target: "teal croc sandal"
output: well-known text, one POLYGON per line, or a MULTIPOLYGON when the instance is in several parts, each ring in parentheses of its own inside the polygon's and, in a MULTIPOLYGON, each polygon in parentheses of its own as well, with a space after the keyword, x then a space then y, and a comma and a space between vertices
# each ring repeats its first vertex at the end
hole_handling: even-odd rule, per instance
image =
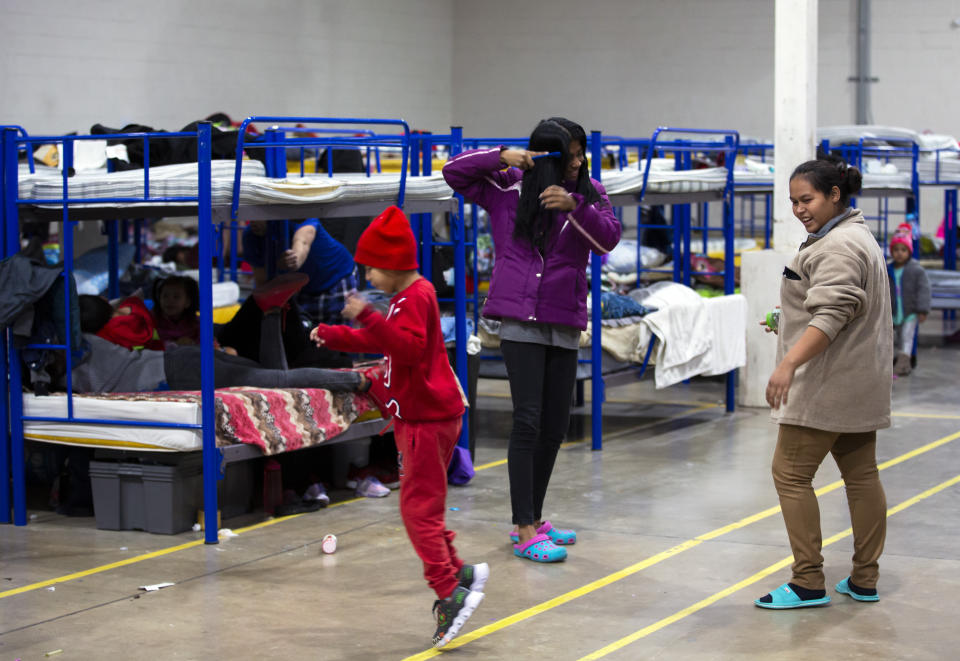
POLYGON ((772 602, 764 602, 758 599, 753 602, 758 607, 770 609, 791 609, 818 606, 829 604, 832 599, 828 596, 824 596, 823 598, 802 600, 786 583, 769 593, 772 598, 772 602))
POLYGON ((523 557, 533 561, 546 563, 563 561, 567 558, 567 553, 566 549, 556 546, 546 534, 540 534, 523 544, 514 544, 514 554, 519 557, 523 557))
MULTIPOLYGON (((550 521, 544 521, 543 525, 536 530, 537 534, 546 534, 555 545, 562 546, 575 544, 577 540, 577 536, 575 531, 571 529, 560 529, 553 527, 550 521)), ((515 530, 510 533, 510 540, 516 545, 519 541, 519 533, 515 530)))
POLYGON ((853 591, 848 584, 849 580, 849 577, 836 584, 835 588, 838 593, 846 594, 855 600, 863 602, 875 602, 879 601, 879 596, 875 589, 873 595, 867 595, 859 594, 853 591))

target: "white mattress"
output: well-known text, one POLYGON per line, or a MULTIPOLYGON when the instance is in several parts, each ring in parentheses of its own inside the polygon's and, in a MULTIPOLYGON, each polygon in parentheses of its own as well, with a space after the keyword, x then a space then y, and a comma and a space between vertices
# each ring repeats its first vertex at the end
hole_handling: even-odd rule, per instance
POLYGON ((939 160, 936 154, 921 154, 917 162, 918 175, 921 183, 928 183, 954 181, 960 179, 960 159, 956 153, 950 152, 939 152, 939 160))
MULTIPOLYGON (((312 175, 275 179, 264 176, 264 167, 259 161, 245 160, 242 165, 240 204, 259 204, 282 203, 286 204, 388 199, 397 195, 399 188, 399 175, 394 173, 374 174, 369 177, 363 174, 343 174, 332 178, 325 175, 312 175)), ((83 173, 69 178, 69 198, 144 197, 144 178, 142 169, 112 173, 83 173)), ((151 167, 149 184, 151 198, 197 196, 197 167, 195 163, 151 167)), ((21 174, 19 185, 19 198, 24 199, 59 199, 63 196, 62 179, 55 173, 44 171, 33 175, 21 174)), ((411 199, 445 200, 454 194, 440 174, 406 178, 406 198, 411 199)), ((228 205, 232 201, 235 166, 235 160, 212 161, 212 197, 214 205, 228 205)), ((194 202, 135 202, 131 203, 108 203, 112 207, 135 207, 156 204, 175 206, 194 205, 194 202)), ((77 204, 72 207, 105 206, 101 204, 77 204)))
POLYGON ((818 139, 829 139, 831 143, 844 144, 858 144, 862 137, 869 146, 904 146, 915 142, 919 148, 917 167, 921 183, 952 182, 960 179, 960 147, 957 140, 954 136, 944 134, 920 133, 906 128, 870 125, 864 126, 840 126, 818 128, 818 139))
MULTIPOLYGON (((758 188, 768 188, 772 191, 774 184, 774 174, 772 164, 746 159, 743 165, 739 165, 734 171, 734 186, 758 188)), ((893 189, 907 191, 911 191, 911 174, 907 172, 885 173, 869 173, 863 173, 862 189, 866 190, 877 189, 893 189)), ((960 162, 958 162, 958 173, 960 173, 960 162)))
POLYGON ((861 138, 865 139, 865 144, 875 145, 916 143, 922 151, 945 150, 960 151, 957 140, 952 136, 944 134, 922 133, 907 128, 877 125, 837 125, 817 128, 817 141, 827 139, 833 144, 858 144, 861 138))
MULTIPOLYGON (((200 430, 167 428, 135 427, 54 422, 24 421, 24 435, 26 439, 75 445, 177 452, 199 450, 203 448, 200 430)), ((74 397, 74 417, 97 418, 131 421, 158 421, 195 424, 200 424, 200 407, 194 403, 165 401, 138 401, 108 400, 74 397)), ((68 414, 66 396, 51 396, 41 397, 23 394, 24 416, 55 416, 64 417, 68 414)))
MULTIPOLYGON (((651 164, 646 193, 674 193, 697 192, 712 190, 722 190, 726 184, 727 172, 726 168, 708 168, 678 171, 664 167, 655 163, 651 164)), ((609 195, 618 194, 640 193, 643 185, 644 169, 627 168, 622 170, 606 169, 602 171, 601 182, 609 195)), ((654 159, 666 161, 671 159, 654 159)))

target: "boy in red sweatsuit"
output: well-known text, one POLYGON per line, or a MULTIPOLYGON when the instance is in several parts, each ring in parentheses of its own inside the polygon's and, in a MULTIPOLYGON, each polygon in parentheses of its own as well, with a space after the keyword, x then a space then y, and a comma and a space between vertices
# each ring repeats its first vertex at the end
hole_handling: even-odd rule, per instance
POLYGON ((458 558, 452 542, 455 534, 444 526, 447 469, 461 431, 465 399, 448 360, 441 331, 439 308, 433 285, 418 274, 417 243, 405 214, 393 205, 376 218, 359 238, 354 260, 366 267, 366 278, 376 287, 393 296, 385 317, 356 295, 348 297, 342 313, 346 319, 356 319, 363 328, 319 324, 310 334, 314 341, 335 350, 365 353, 385 353, 387 361, 382 377, 371 375, 370 393, 385 412, 393 416, 396 441, 400 455, 400 513, 415 550, 423 562, 425 578, 438 597, 434 605, 438 625, 432 641, 437 648, 451 641, 485 596, 481 591, 490 572, 486 563, 466 565, 458 558))

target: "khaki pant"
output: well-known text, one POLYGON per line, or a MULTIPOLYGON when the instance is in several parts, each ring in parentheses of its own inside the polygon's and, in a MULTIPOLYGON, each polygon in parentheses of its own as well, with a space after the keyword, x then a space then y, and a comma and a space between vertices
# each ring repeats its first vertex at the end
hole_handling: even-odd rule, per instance
POLYGON ((876 432, 850 433, 831 432, 800 426, 781 424, 772 465, 772 472, 794 557, 792 584, 817 591, 825 588, 819 506, 812 484, 813 477, 828 452, 832 453, 845 483, 854 539, 853 567, 849 577, 857 587, 875 588, 878 580, 878 560, 884 545, 886 529, 886 502, 876 463, 876 432))

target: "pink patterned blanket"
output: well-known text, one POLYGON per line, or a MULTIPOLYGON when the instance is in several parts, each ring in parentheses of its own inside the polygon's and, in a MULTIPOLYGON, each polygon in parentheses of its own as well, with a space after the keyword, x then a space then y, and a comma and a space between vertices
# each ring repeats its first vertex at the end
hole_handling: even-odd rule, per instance
MULTIPOLYGON (((216 439, 218 447, 239 443, 253 444, 259 447, 266 456, 320 444, 342 433, 357 417, 376 408, 366 395, 351 392, 335 393, 321 389, 268 389, 245 387, 216 389, 216 439)), ((201 402, 200 391, 166 391, 162 392, 128 393, 76 394, 75 397, 133 401, 172 401, 194 403, 199 407, 201 402)))

